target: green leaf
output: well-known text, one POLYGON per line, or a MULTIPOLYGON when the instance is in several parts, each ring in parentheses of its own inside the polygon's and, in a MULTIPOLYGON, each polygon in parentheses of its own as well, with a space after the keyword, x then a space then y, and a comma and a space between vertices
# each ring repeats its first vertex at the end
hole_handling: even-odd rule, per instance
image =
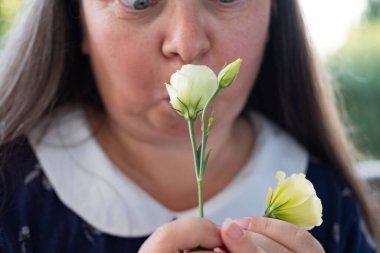
POLYGON ((197 149, 197 155, 198 159, 200 159, 201 149, 201 143, 197 149))
POLYGON ((205 171, 209 158, 210 155, 212 150, 210 149, 207 154, 205 159, 204 162, 203 166, 204 170, 205 171))

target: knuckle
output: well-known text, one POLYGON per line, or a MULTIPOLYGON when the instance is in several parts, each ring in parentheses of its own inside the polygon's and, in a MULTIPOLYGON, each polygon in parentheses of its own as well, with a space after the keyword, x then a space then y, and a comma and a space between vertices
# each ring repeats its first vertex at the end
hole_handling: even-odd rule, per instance
POLYGON ((312 247, 314 243, 314 238, 306 231, 302 229, 298 229, 295 235, 295 241, 301 246, 307 248, 312 247))
POLYGON ((280 253, 293 253, 295 252, 291 251, 288 249, 284 247, 282 247, 277 251, 275 252, 280 253))
POLYGON ((269 232, 271 231, 273 225, 271 220, 268 218, 264 218, 266 219, 262 219, 261 224, 262 227, 264 231, 269 232))
POLYGON ((212 231, 213 231, 213 227, 209 225, 211 224, 204 222, 203 222, 199 224, 199 226, 201 230, 202 231, 206 231, 208 233, 212 231))
POLYGON ((215 224, 214 224, 210 221, 199 217, 194 219, 188 220, 189 226, 190 227, 192 227, 198 231, 197 235, 201 237, 204 235, 210 235, 218 232, 215 228, 215 224))
POLYGON ((266 253, 266 252, 263 248, 259 247, 254 247, 254 249, 253 253, 266 253))

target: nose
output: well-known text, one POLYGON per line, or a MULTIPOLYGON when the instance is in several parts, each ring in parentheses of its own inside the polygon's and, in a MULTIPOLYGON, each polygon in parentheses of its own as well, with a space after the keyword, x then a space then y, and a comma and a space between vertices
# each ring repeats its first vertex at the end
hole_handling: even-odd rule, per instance
POLYGON ((184 64, 195 62, 200 60, 209 50, 210 46, 210 42, 206 28, 207 24, 205 19, 196 7, 189 4, 192 1, 184 0, 180 0, 172 9, 168 19, 169 20, 162 45, 162 52, 166 58, 178 58, 184 64))

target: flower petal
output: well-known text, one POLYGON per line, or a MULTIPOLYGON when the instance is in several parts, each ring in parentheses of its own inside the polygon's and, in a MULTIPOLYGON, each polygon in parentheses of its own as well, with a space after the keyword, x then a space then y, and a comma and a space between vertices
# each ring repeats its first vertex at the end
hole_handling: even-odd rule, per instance
POLYGON ((280 204, 285 204, 290 206, 297 205, 307 200, 310 195, 315 193, 314 188, 310 181, 306 179, 304 174, 300 173, 301 174, 294 174, 290 177, 285 179, 281 179, 278 186, 275 191, 274 196, 274 201, 280 204))
POLYGON ((170 102, 172 106, 177 112, 181 112, 181 116, 183 112, 184 114, 184 109, 182 104, 179 102, 177 92, 175 88, 172 85, 166 84, 166 88, 170 98, 170 102))
POLYGON ((322 207, 320 199, 315 195, 311 195, 306 201, 299 205, 287 208, 281 208, 273 212, 273 216, 279 219, 290 222, 303 228, 308 230, 314 228, 312 227, 321 225, 322 221, 322 207))
POLYGON ((306 229, 310 229, 315 226, 319 226, 322 222, 322 207, 320 199, 317 196, 314 188, 311 182, 307 180, 304 174, 292 174, 289 178, 285 178, 285 173, 279 171, 276 175, 278 181, 278 185, 274 190, 270 189, 267 196, 267 205, 265 213, 266 216, 283 220, 290 222, 306 229))

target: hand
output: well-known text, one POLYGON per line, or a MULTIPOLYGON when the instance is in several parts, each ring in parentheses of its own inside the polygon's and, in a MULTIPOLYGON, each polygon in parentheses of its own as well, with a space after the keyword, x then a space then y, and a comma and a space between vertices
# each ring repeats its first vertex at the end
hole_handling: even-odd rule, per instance
POLYGON ((226 249, 231 253, 273 253, 292 253, 290 252, 301 253, 305 252, 314 253, 323 253, 324 251, 319 242, 308 232, 290 223, 275 219, 260 217, 247 217, 235 221, 229 220, 225 221, 221 229, 221 236, 226 249))
MULTIPOLYGON (((215 224, 208 220, 200 218, 186 218, 173 221, 158 228, 144 243, 138 253, 177 253, 196 248, 199 246, 203 248, 212 249, 219 247, 222 243, 220 235, 220 230, 215 224)), ((213 252, 212 250, 210 251, 201 251, 204 252, 213 252)))

